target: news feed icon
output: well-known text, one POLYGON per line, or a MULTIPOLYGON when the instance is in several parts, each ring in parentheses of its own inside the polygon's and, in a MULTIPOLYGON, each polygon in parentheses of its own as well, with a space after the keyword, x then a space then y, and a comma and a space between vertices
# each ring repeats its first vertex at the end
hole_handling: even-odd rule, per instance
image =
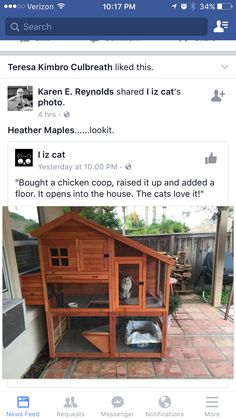
POLYGON ((18 396, 17 399, 17 407, 20 408, 29 408, 29 397, 27 396, 18 396))
POLYGON ((33 149, 15 149, 15 167, 33 167, 33 149))

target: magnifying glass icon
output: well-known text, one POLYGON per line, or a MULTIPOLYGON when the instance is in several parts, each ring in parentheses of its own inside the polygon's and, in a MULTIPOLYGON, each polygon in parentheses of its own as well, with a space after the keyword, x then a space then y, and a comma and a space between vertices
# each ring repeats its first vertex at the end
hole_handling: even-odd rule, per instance
POLYGON ((11 30, 20 32, 19 26, 18 23, 14 22, 13 23, 12 22, 10 26, 11 30))

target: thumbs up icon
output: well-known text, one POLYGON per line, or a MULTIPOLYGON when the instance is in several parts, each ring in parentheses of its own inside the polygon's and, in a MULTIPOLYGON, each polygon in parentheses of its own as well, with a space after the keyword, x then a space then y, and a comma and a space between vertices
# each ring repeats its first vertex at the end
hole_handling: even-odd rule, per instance
POLYGON ((217 158, 217 157, 213 155, 213 153, 211 152, 209 157, 205 157, 205 164, 216 164, 217 158))

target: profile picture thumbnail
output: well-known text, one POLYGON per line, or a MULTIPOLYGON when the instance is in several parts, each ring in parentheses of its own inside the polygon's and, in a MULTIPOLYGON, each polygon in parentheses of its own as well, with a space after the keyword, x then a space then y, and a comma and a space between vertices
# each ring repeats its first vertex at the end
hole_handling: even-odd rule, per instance
POLYGON ((8 86, 8 111, 32 111, 33 109, 33 86, 8 86))
POLYGON ((32 167, 33 165, 33 149, 15 149, 15 167, 32 167))

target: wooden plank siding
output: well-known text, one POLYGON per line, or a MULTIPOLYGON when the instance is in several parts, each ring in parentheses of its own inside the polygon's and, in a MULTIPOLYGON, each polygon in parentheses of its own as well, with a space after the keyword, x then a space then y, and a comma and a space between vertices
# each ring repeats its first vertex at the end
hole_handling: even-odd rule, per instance
MULTIPOLYGON (((153 235, 135 236, 130 236, 130 238, 138 242, 159 252, 166 252, 171 255, 175 255, 179 251, 183 251, 187 250, 189 255, 189 262, 192 266, 192 274, 191 285, 195 282, 201 273, 202 267, 203 262, 208 252, 214 251, 215 245, 215 233, 176 233, 172 234, 153 235)), ((227 235, 226 247, 225 251, 232 251, 232 242, 231 235, 229 232, 227 235)))

